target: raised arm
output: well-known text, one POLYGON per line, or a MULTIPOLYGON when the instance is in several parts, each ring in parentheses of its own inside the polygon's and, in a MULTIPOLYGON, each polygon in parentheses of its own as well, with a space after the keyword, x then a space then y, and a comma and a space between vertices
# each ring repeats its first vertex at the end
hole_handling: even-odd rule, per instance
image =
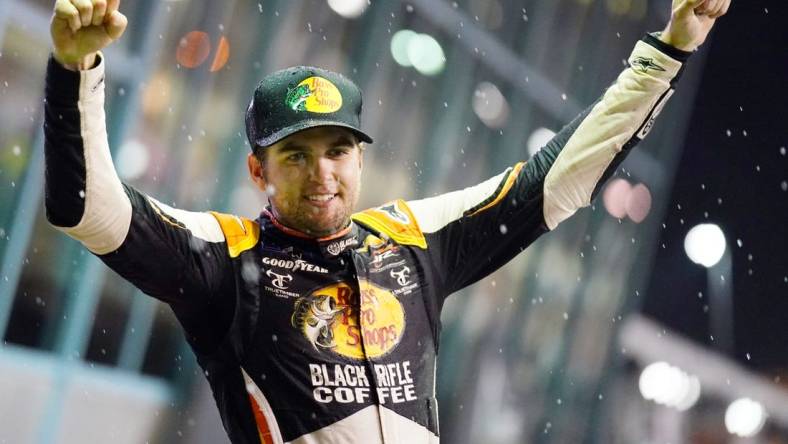
POLYGON ((52 225, 79 241, 115 271, 146 293, 171 304, 193 343, 204 350, 216 345, 205 342, 221 338, 232 314, 235 285, 225 233, 244 236, 256 236, 256 228, 252 222, 213 213, 189 212, 169 207, 122 183, 116 172, 111 158, 105 123, 104 100, 104 59, 99 50, 121 35, 127 21, 117 10, 117 0, 102 7, 102 0, 92 0, 91 8, 83 7, 89 0, 57 0, 52 23, 52 33, 55 49, 47 67, 45 117, 46 206, 47 218, 52 225))
POLYGON ((727 11, 730 0, 674 0, 671 21, 662 33, 648 34, 635 47, 628 60, 629 65, 596 102, 565 127, 533 157, 474 187, 436 197, 407 203, 426 237, 428 246, 447 295, 482 278, 508 261, 542 234, 555 228, 579 209, 590 204, 602 186, 635 145, 649 133, 657 116, 673 93, 685 63, 694 49, 704 41, 715 20, 727 11))

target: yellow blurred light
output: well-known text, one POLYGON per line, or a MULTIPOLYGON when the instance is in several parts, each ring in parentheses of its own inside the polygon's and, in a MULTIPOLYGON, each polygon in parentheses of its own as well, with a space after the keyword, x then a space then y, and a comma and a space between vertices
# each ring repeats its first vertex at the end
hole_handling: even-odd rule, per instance
POLYGON ((222 69, 228 61, 230 52, 230 48, 229 41, 223 36, 222 36, 217 46, 217 48, 212 64, 210 68, 210 72, 216 72, 222 69))
POLYGON ((171 101, 171 84, 169 76, 163 72, 156 72, 147 83, 142 91, 141 102, 142 113, 148 118, 154 118, 165 110, 171 101))

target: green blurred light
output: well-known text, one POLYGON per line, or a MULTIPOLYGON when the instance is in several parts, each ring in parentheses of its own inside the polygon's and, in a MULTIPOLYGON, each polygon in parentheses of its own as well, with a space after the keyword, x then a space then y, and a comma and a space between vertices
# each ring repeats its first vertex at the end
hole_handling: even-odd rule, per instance
POLYGON ((425 75, 431 76, 439 73, 443 70, 446 61, 444 53, 441 46, 432 36, 425 34, 419 34, 409 40, 407 48, 407 52, 408 58, 416 70, 425 75))
POLYGON ((391 39, 391 53, 396 62, 400 65, 406 67, 412 66, 412 62, 408 56, 408 48, 411 41, 414 37, 419 35, 413 31, 406 29, 404 29, 396 32, 391 39))

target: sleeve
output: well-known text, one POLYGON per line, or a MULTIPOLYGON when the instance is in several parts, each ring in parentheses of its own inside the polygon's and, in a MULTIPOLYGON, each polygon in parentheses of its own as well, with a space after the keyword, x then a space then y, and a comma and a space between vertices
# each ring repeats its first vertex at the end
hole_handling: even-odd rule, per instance
POLYGON ((629 65, 597 101, 568 124, 544 147, 526 163, 519 163, 500 174, 476 186, 431 198, 407 202, 426 238, 428 252, 442 284, 444 297, 479 280, 502 266, 544 233, 553 229, 579 209, 589 205, 600 189, 633 147, 649 133, 657 116, 673 93, 675 85, 690 54, 672 47, 647 34, 635 47, 628 61, 629 65))
POLYGON ((231 315, 232 273, 228 272, 231 264, 223 231, 216 217, 209 213, 188 212, 171 208, 121 183, 112 163, 105 124, 104 101, 104 62, 102 56, 93 69, 77 72, 69 71, 50 58, 47 70, 44 132, 46 170, 45 205, 48 222, 80 242, 110 267, 145 293, 170 304, 183 324, 198 323, 198 317, 209 317, 227 320, 231 315))

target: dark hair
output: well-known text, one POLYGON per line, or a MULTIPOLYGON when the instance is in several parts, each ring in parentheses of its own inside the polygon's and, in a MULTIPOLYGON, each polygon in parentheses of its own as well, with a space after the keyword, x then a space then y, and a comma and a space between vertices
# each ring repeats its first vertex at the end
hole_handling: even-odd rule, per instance
MULTIPOLYGON (((252 150, 254 155, 263 166, 265 166, 267 155, 268 147, 264 147, 256 144, 252 150)), ((356 133, 352 131, 347 131, 348 135, 352 138, 352 141, 357 148, 362 152, 365 150, 364 142, 360 139, 356 133)))
POLYGON ((256 146, 253 149, 253 154, 263 166, 266 162, 266 148, 258 145, 254 145, 256 146))

